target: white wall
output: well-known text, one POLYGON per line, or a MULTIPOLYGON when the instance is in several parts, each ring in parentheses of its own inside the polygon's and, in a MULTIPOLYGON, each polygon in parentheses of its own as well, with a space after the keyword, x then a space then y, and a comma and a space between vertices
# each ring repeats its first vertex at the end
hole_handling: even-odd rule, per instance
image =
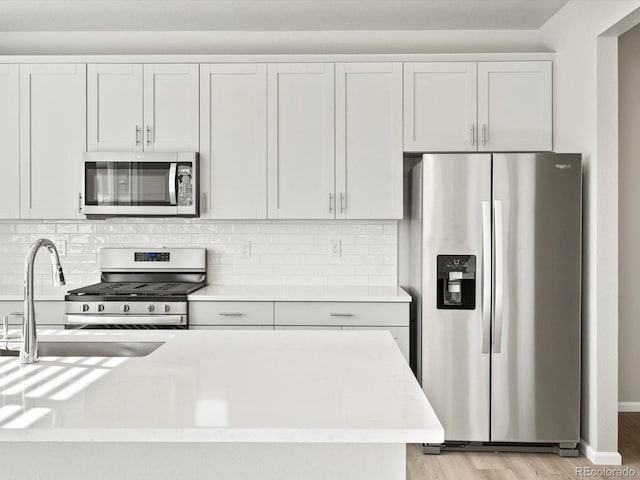
POLYGON ((296 53, 319 54, 360 53, 481 53, 541 51, 536 30, 432 30, 428 31, 379 31, 233 32, 74 32, 0 32, 0 55, 58 54, 62 55, 83 54, 284 54, 296 53))
POLYGON ((640 25, 620 36, 619 51, 619 254, 620 258, 619 273, 619 401, 621 410, 640 411, 640 377, 637 372, 640 365, 640 296, 636 290, 640 282, 638 275, 640 268, 640 139, 638 132, 640 121, 640 54, 640 25))
MULTIPOLYGON (((172 246, 207 248, 208 284, 233 285, 303 285, 326 286, 351 285, 397 285, 397 221, 271 221, 267 222, 215 221, 192 219, 167 219, 133 218, 98 221, 0 221, 0 287, 22 286, 24 257, 31 242, 42 237, 50 238, 59 245, 64 242, 65 257, 60 258, 69 287, 78 287, 99 281, 97 250, 103 246, 153 247, 172 246), (341 240, 342 252, 340 257, 329 257, 329 238, 341 240), (240 258, 239 242, 251 241, 251 258, 240 258)), ((47 256, 43 254, 38 257, 35 281, 37 287, 51 285, 51 269, 47 256)))
POLYGON ((540 41, 543 46, 557 52, 554 67, 554 150, 561 152, 582 152, 584 164, 583 329, 583 357, 582 436, 586 443, 586 453, 598 463, 619 463, 617 435, 618 284, 617 257, 617 112, 617 42, 615 37, 605 38, 600 35, 639 7, 640 2, 633 0, 571 0, 540 29, 540 41))

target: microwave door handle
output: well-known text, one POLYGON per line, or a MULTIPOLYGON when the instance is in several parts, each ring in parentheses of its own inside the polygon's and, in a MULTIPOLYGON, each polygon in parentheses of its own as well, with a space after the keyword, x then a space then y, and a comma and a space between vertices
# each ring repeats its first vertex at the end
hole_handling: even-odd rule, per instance
POLYGON ((169 190, 170 204, 173 206, 177 206, 176 195, 176 191, 177 169, 177 163, 170 163, 169 180, 169 190))

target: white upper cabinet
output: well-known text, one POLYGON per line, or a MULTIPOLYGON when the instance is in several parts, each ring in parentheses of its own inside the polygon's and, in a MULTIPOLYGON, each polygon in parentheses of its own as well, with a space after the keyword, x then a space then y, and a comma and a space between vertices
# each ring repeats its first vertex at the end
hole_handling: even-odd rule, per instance
POLYGON ((199 151, 199 65, 192 64, 90 64, 88 68, 88 144, 90 151, 199 151))
POLYGON ((20 175, 21 217, 39 219, 63 219, 80 218, 79 209, 80 176, 82 161, 82 153, 86 148, 86 65, 74 64, 35 64, 20 66, 20 175))
POLYGON ((550 61, 542 62, 479 62, 478 67, 478 103, 479 151, 528 151, 539 150, 546 151, 552 149, 552 66, 550 61))
POLYGON ((141 64, 89 64, 88 69, 88 150, 93 151, 142 151, 143 107, 143 69, 141 64))
POLYGON ((454 151, 544 151, 552 150, 552 77, 550 61, 534 61, 518 62, 507 61, 503 62, 440 62, 406 63, 404 73, 404 151, 429 152, 454 151))
POLYGON ((304 64, 268 64, 268 217, 274 219, 326 219, 335 217, 334 152, 334 65, 330 63, 304 64))
POLYGON ((477 95, 477 62, 430 62, 428 63, 404 63, 404 151, 476 151, 477 95))
POLYGON ((199 64, 144 64, 144 149, 148 151, 162 152, 171 151, 198 151, 199 145, 199 64))
POLYGON ((203 200, 202 216, 218 219, 267 219, 267 68, 265 64, 218 64, 214 65, 201 65, 200 73, 201 129, 201 167, 203 183, 203 200))
POLYGON ((403 151, 402 146, 402 63, 350 63, 336 64, 336 219, 383 219, 402 218, 403 211, 402 182, 403 151))
POLYGON ((0 219, 9 219, 20 218, 19 162, 19 65, 6 65, 0 65, 0 165, 2 165, 2 173, 0 177, 0 219))

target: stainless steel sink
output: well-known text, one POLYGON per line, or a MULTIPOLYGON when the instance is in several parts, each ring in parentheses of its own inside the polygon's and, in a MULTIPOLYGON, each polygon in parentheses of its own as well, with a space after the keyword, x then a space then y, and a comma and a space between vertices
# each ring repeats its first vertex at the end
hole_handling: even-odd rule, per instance
MULTIPOLYGON (((165 343, 163 342, 38 342, 38 356, 43 357, 139 357, 148 355, 165 343)), ((18 356, 20 344, 13 345, 9 348, 6 348, 6 344, 0 342, 0 357, 5 356, 18 356)))

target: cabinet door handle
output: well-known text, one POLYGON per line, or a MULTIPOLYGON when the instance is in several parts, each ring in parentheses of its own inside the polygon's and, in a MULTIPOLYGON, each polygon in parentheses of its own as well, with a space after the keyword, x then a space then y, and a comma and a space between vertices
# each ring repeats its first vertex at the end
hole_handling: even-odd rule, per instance
POLYGON ((343 213, 346 208, 345 205, 345 196, 341 191, 340 196, 340 212, 343 213))
POLYGON ((487 136, 487 128, 486 124, 483 124, 482 129, 482 145, 484 145, 486 144, 487 136))
POLYGON ((241 316, 244 314, 241 312, 220 312, 219 315, 222 316, 241 316))
POLYGON ((136 146, 139 146, 141 141, 140 135, 141 133, 141 127, 137 125, 135 127, 135 142, 136 146))
POLYGON ((78 213, 82 213, 82 195, 80 192, 78 195, 78 213))
POLYGON ((152 142, 151 131, 151 126, 147 125, 146 128, 146 145, 149 146, 150 146, 152 142))
POLYGON ((352 313, 330 313, 330 316, 335 317, 351 317, 355 315, 352 313))
POLYGON ((471 145, 475 145, 475 124, 472 124, 471 127, 471 145))
POLYGON ((332 210, 333 194, 331 193, 329 193, 329 213, 332 213, 333 209, 332 210))

